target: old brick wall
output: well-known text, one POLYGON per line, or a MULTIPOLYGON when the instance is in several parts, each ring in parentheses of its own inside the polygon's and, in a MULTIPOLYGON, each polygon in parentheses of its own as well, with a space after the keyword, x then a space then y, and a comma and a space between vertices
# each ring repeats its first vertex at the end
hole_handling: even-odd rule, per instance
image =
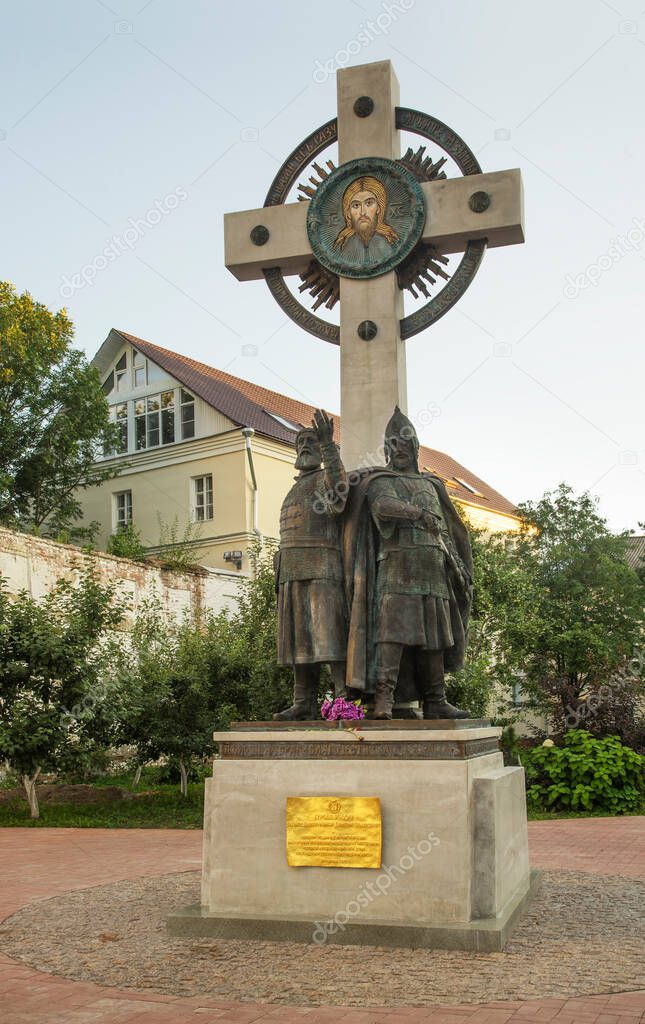
POLYGON ((198 568, 192 571, 176 571, 159 566, 142 564, 100 552, 84 553, 77 547, 0 528, 0 574, 10 594, 16 594, 24 590, 36 599, 44 596, 60 578, 76 580, 87 564, 93 565, 102 582, 115 584, 119 593, 127 600, 128 610, 123 624, 127 626, 144 600, 157 599, 170 617, 179 621, 187 614, 191 615, 204 608, 217 612, 225 608, 233 609, 236 604, 240 577, 235 573, 222 570, 198 568))

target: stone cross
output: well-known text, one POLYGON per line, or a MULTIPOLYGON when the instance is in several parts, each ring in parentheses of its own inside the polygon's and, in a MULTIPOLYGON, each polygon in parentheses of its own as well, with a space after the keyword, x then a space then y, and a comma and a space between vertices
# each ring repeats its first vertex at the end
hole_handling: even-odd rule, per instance
MULTIPOLYGON (((352 469, 373 459, 383 441, 383 432, 395 405, 407 412, 405 343, 401 340, 399 323, 403 313, 403 297, 394 271, 367 279, 340 278, 340 353, 342 456, 346 467, 352 469), (378 327, 376 336, 367 342, 356 331, 363 321, 373 321, 378 327)), ((444 254, 463 252, 469 240, 486 238, 490 248, 524 241, 522 189, 519 169, 423 182, 426 217, 421 239, 444 254), (486 192, 492 201, 484 212, 474 212, 468 199, 478 191, 486 192)), ((337 75, 337 108, 339 165, 361 157, 381 157, 396 161, 400 156, 399 132, 395 127, 395 109, 399 104, 399 85, 389 60, 340 70, 337 75), (374 107, 369 116, 360 116, 354 108, 358 97, 371 97, 374 107)), ((303 274, 313 257, 306 227, 308 202, 296 202, 225 215, 225 264, 240 281, 263 279, 263 268, 279 266, 284 275, 303 274), (251 232, 259 223, 269 230, 269 238, 261 248, 252 242, 251 232)))

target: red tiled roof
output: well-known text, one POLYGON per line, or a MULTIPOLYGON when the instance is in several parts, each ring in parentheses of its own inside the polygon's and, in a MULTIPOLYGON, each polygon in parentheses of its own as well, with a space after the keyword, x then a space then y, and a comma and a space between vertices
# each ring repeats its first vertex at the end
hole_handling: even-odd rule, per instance
MULTIPOLYGON (((315 410, 312 406, 242 379, 198 361, 158 346, 122 331, 115 331, 121 336, 205 401, 240 426, 250 426, 261 434, 294 445, 295 433, 274 419, 271 414, 279 416, 298 426, 310 425, 315 410)), ((419 454, 419 467, 433 472, 444 480, 452 497, 483 508, 513 516, 517 514, 515 506, 487 483, 446 454, 422 445, 419 454), (475 494, 458 482, 459 477, 479 493, 475 494)), ((340 418, 334 414, 334 433, 336 441, 340 440, 340 418)))

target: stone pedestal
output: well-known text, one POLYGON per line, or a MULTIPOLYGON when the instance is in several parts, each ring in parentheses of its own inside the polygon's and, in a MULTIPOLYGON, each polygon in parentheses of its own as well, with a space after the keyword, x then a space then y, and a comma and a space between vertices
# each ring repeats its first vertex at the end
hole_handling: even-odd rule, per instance
POLYGON ((408 722, 251 724, 215 735, 221 755, 206 786, 203 871, 201 906, 170 918, 167 925, 174 934, 405 946, 501 950, 530 890, 523 769, 504 768, 498 742, 501 730, 483 722, 408 722), (285 809, 287 796, 377 796, 382 804, 382 869, 288 867, 285 849, 285 809))

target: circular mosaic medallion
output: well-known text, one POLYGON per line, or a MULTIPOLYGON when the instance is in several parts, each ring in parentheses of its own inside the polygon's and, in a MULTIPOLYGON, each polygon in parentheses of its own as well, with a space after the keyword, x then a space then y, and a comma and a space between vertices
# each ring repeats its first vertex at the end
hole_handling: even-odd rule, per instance
POLYGON ((397 162, 382 158, 366 158, 349 161, 333 171, 318 188, 309 205, 307 217, 307 230, 312 252, 321 265, 339 276, 351 278, 366 278, 378 276, 392 270, 408 255, 420 239, 425 221, 425 206, 423 192, 415 177, 397 162))

